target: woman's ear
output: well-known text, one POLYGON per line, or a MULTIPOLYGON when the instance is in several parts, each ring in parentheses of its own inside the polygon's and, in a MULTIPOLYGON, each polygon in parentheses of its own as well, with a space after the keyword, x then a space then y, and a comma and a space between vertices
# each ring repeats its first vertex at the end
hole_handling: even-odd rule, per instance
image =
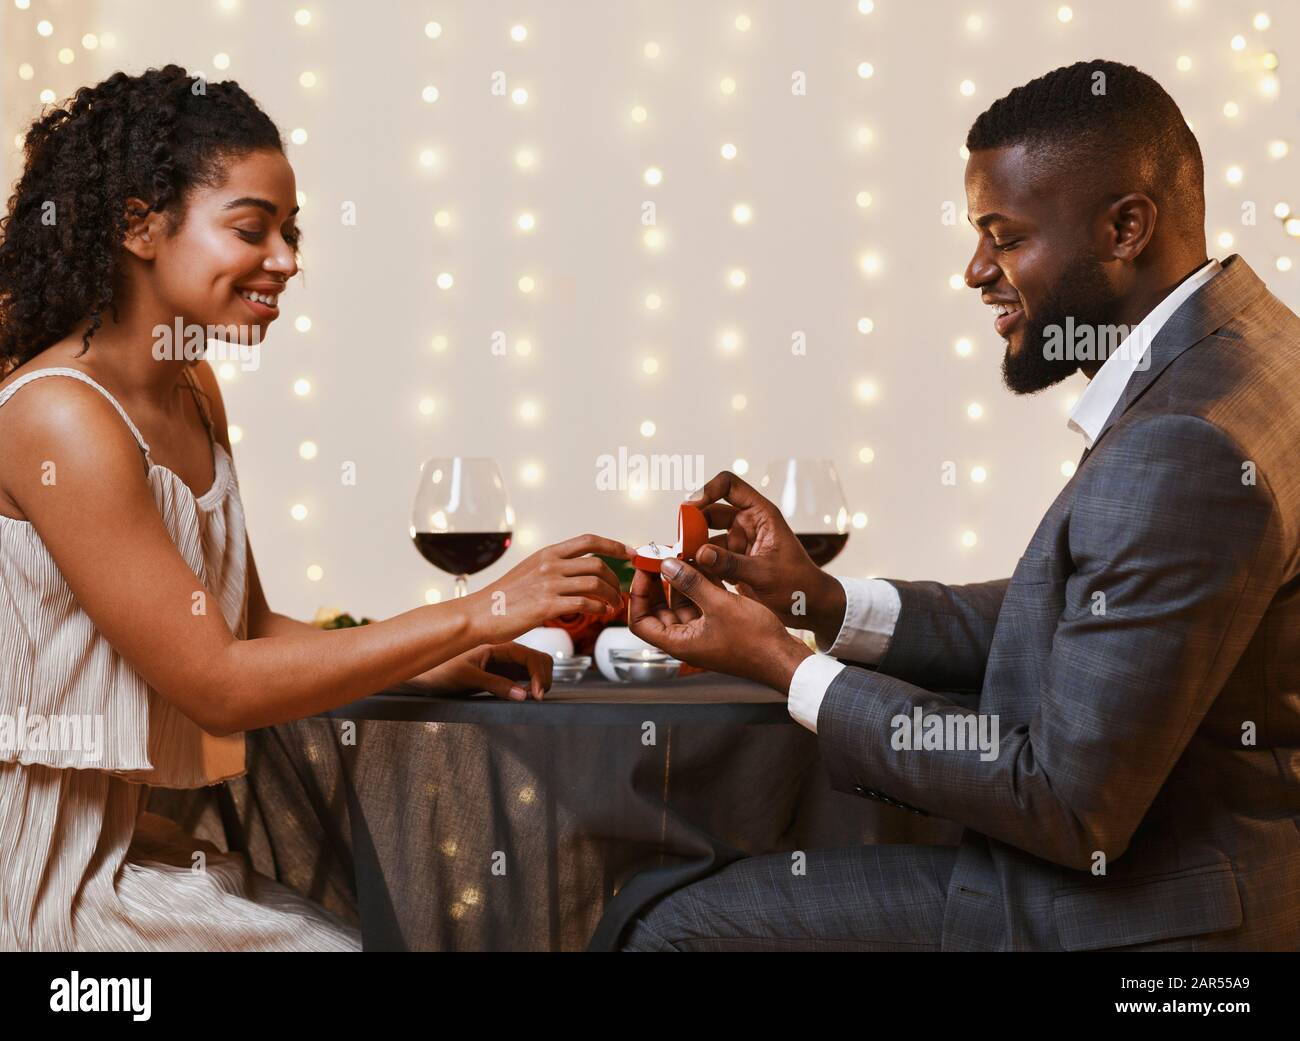
POLYGON ((122 244, 124 248, 140 259, 149 260, 154 258, 157 244, 163 233, 163 223, 165 219, 161 214, 151 210, 148 203, 138 198, 133 197, 126 200, 125 204, 127 225, 122 244))

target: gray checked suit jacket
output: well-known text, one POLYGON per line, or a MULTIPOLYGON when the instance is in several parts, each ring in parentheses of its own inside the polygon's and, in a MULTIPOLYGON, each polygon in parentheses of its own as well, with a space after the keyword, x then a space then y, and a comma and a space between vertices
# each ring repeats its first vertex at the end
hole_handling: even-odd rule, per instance
POLYGON ((889 650, 877 667, 846 667, 831 685, 818 713, 819 743, 835 787, 957 821, 966 827, 947 894, 942 945, 951 950, 1131 949, 1300 950, 1300 321, 1235 254, 1215 277, 1183 303, 1152 342, 1150 368, 1135 373, 1093 447, 1045 515, 1010 579, 958 586, 896 580, 902 607, 889 650), (978 751, 894 749, 891 720, 922 713, 980 713, 999 718, 998 757, 982 762, 978 751))

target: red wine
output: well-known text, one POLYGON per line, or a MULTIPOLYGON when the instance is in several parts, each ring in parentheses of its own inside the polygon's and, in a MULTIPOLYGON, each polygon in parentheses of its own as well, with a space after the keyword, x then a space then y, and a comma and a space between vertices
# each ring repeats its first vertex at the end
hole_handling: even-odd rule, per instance
POLYGON ((795 534, 814 563, 820 567, 824 566, 834 559, 845 547, 848 537, 848 532, 843 533, 829 533, 795 534))
POLYGON ((512 532, 456 533, 415 533, 414 540, 416 547, 426 560, 445 572, 455 575, 467 575, 476 573, 495 563, 507 550, 511 542, 512 532))

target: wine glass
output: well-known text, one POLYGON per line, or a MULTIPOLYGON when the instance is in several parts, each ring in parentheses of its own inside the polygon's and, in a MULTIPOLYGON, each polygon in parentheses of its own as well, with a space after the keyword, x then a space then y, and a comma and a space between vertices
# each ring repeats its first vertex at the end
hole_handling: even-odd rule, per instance
POLYGON ((455 576, 455 597, 464 597, 468 590, 468 575, 481 571, 497 561, 511 544, 515 517, 496 461, 487 457, 458 457, 431 457, 421 464, 419 482, 412 511, 411 536, 418 551, 437 568, 455 576))
POLYGON ((769 463, 759 485, 763 492, 779 509, 814 563, 823 568, 845 548, 849 533, 849 516, 845 498, 834 463, 829 460, 799 459, 789 458, 769 463))

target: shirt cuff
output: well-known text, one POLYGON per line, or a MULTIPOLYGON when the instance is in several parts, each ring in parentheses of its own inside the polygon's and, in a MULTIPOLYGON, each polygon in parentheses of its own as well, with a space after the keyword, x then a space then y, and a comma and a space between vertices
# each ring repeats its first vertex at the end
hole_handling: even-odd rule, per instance
POLYGON ((817 733, 817 719, 820 706, 831 683, 846 666, 832 657, 822 654, 813 654, 804 659, 796 669, 792 677, 787 709, 794 720, 814 733, 817 733))
POLYGON ((838 658, 863 664, 876 665, 883 659, 888 649, 901 609, 901 599, 896 587, 883 579, 857 579, 836 576, 844 589, 846 600, 845 617, 837 637, 829 648, 823 647, 818 642, 818 650, 838 658))

